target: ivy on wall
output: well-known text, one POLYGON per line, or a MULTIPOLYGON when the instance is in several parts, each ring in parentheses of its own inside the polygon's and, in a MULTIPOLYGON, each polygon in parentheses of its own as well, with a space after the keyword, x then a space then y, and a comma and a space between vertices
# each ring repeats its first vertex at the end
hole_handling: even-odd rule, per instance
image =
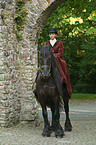
POLYGON ((24 26, 26 22, 26 17, 28 13, 25 7, 26 0, 15 0, 16 2, 15 10, 16 9, 14 16, 15 23, 14 30, 15 33, 18 41, 22 40, 24 38, 22 36, 23 32, 22 32, 24 28, 24 26))

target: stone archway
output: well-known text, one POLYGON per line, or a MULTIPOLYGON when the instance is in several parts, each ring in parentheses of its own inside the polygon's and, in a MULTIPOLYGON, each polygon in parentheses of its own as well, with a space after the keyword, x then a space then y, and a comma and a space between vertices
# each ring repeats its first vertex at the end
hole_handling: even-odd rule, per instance
POLYGON ((58 6, 67 1, 68 0, 30 0, 24 0, 26 1, 25 6, 28 12, 27 18, 27 22, 24 28, 23 33, 23 40, 22 40, 18 42, 14 31, 13 30, 14 22, 14 18, 13 18, 15 11, 16 0, 1 0, 0 11, 1 15, 0 16, 0 35, 1 39, 0 46, 0 95, 0 125, 5 127, 10 126, 20 121, 21 120, 27 121, 31 120, 35 120, 38 116, 38 110, 37 103, 34 97, 32 90, 34 87, 34 82, 37 70, 37 52, 36 35, 39 28, 42 28, 48 18, 51 14, 58 6))

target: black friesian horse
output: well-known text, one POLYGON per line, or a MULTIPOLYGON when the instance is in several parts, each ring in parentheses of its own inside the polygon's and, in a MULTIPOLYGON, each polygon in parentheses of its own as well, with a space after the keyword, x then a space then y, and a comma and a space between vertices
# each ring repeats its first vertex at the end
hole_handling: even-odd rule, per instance
POLYGON ((60 107, 60 97, 61 95, 64 102, 64 106, 66 115, 65 128, 66 131, 71 131, 72 129, 72 127, 69 116, 69 99, 68 94, 66 90, 66 86, 65 84, 62 88, 61 80, 58 68, 57 67, 56 61, 52 51, 50 47, 50 46, 45 45, 40 48, 39 58, 40 68, 40 69, 37 74, 36 81, 36 90, 35 95, 38 100, 39 101, 42 108, 42 112, 44 120, 44 129, 42 135, 45 136, 50 136, 53 130, 55 132, 55 136, 60 138, 63 137, 64 133, 64 132, 60 124, 60 120, 59 122, 60 116, 60 111, 59 113, 60 107), (51 127, 48 120, 47 111, 47 106, 51 108, 52 114, 52 122, 51 127))

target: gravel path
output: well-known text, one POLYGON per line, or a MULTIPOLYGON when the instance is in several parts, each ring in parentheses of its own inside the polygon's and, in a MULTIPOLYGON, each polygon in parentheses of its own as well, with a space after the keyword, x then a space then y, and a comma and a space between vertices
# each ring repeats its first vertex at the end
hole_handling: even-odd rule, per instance
MULTIPOLYGON (((70 115, 73 128, 72 132, 65 132, 65 136, 61 139, 56 139, 54 133, 52 133, 51 137, 45 137, 47 138, 42 137, 43 121, 43 119, 40 114, 40 126, 38 127, 34 127, 34 123, 33 122, 27 123, 21 123, 13 127, 9 128, 0 128, 0 145, 96 145, 96 100, 82 100, 84 101, 76 100, 71 100, 70 103, 70 115)), ((61 114, 61 119, 60 119, 62 127, 64 126, 64 121, 65 119, 63 111, 61 114)), ((49 117, 51 120, 50 114, 49 117)))

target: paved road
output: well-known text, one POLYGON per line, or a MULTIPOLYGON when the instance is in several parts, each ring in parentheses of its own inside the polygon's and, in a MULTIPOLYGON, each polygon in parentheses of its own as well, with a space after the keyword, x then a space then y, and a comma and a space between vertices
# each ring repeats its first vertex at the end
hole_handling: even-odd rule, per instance
MULTIPOLYGON (((71 120, 75 120, 73 121, 78 120, 96 120, 96 100, 82 100, 84 101, 78 100, 71 100, 70 103, 70 116, 71 120)), ((63 110, 61 113, 61 120, 63 118, 64 120, 65 116, 65 112, 63 110)), ((42 114, 41 107, 39 110, 40 118, 43 119, 42 114)), ((51 112, 49 108, 48 110, 48 115, 51 120, 51 112)))
MULTIPOLYGON (((65 136, 61 139, 56 139, 54 135, 54 133, 52 133, 51 137, 46 138, 42 137, 43 121, 43 119, 41 115, 41 109, 39 113, 40 115, 40 126, 36 127, 34 127, 34 123, 32 122, 25 123, 21 123, 16 126, 9 128, 0 128, 0 145, 96 145, 96 100, 82 100, 84 101, 78 100, 71 100, 70 103, 70 116, 73 128, 72 132, 65 132, 65 136)), ((60 121, 63 128, 64 125, 65 115, 63 111, 61 114, 61 118, 60 121)), ((48 112, 50 120, 51 120, 51 116, 50 109, 48 112)))

